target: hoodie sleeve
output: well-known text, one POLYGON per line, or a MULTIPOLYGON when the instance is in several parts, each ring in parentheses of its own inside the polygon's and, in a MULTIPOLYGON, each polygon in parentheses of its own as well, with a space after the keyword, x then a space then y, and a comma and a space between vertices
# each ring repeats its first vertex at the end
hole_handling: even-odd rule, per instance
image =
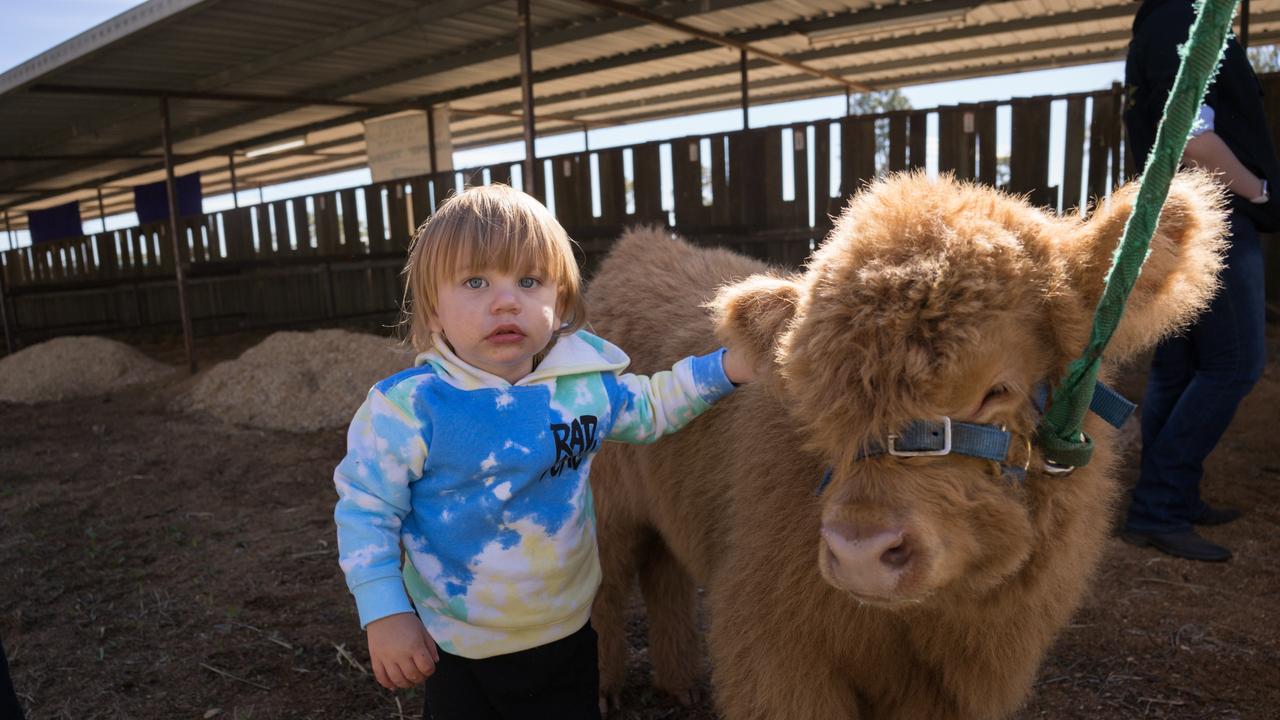
POLYGON ((607 439, 630 443, 644 444, 654 442, 663 436, 681 429, 715 402, 733 390, 734 386, 724 373, 722 357, 726 349, 722 348, 708 355, 688 357, 676 363, 670 371, 662 371, 649 376, 624 374, 617 377, 617 385, 611 405, 613 409, 613 422, 607 439))
POLYGON ((347 454, 335 470, 334 481, 338 496, 334 515, 337 532, 340 565, 357 604, 362 628, 372 621, 389 615, 414 611, 403 585, 399 561, 401 556, 400 535, 402 522, 410 510, 410 484, 421 477, 427 456, 427 445, 423 431, 423 423, 375 387, 355 415, 348 432, 347 454))

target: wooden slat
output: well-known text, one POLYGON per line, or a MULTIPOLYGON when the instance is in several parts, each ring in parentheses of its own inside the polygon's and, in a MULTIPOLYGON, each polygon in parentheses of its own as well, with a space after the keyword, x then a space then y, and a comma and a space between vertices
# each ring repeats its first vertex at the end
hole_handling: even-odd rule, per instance
POLYGON ((1011 131, 1012 137, 1010 175, 1010 189, 1016 193, 1028 193, 1032 203, 1037 205, 1056 204, 1056 196, 1050 197, 1048 184, 1049 132, 1049 99, 1041 101, 1018 103, 1013 106, 1011 131))
POLYGON ((712 204, 708 211, 710 224, 721 227, 728 226, 731 222, 727 170, 727 136, 723 133, 710 137, 711 158, 710 167, 712 204))
POLYGON ((997 179, 997 112, 995 107, 985 107, 978 109, 975 113, 975 120, 978 148, 978 180, 990 186, 995 186, 997 179))
POLYGON ((272 230, 275 240, 275 254, 285 256, 294 255, 294 250, 292 244, 288 211, 288 201, 283 200, 271 202, 271 206, 274 223, 272 230))
POLYGON ((312 241, 306 196, 290 200, 293 214, 293 226, 297 244, 297 253, 303 255, 309 255, 314 254, 315 250, 312 246, 312 241))
POLYGON ((889 171, 893 172, 907 169, 907 116, 904 112, 889 116, 889 150, 888 155, 889 171))
POLYGON ((368 235, 368 248, 370 253, 376 253, 386 251, 386 232, 383 215, 382 185, 364 187, 365 213, 365 222, 368 235))
POLYGON ((1065 138, 1063 188, 1063 213, 1075 212, 1080 204, 1084 150, 1085 108, 1085 99, 1081 97, 1074 97, 1067 100, 1065 138))
POLYGON ((258 258, 269 258, 275 254, 274 239, 271 231, 270 204, 259 204, 251 208, 254 214, 254 220, 256 220, 256 233, 254 239, 255 253, 258 258))
POLYGON ((785 219, 791 212, 782 196, 782 177, 783 169, 781 161, 782 145, 780 131, 776 129, 761 130, 763 138, 763 167, 758 170, 763 179, 764 197, 764 222, 757 227, 774 227, 785 224, 785 219))
POLYGON ((729 155, 730 167, 727 182, 731 207, 728 216, 730 225, 742 228, 745 233, 765 226, 767 214, 767 183, 761 181, 765 174, 761 166, 767 137, 777 132, 772 130, 749 130, 730 135, 729 155))
POLYGON ((401 252, 407 249, 411 231, 409 215, 408 200, 405 193, 405 181, 399 180, 387 185, 387 201, 389 221, 390 225, 387 229, 387 249, 393 252, 401 252))
POLYGON ((875 121, 870 118, 846 118, 841 121, 842 143, 841 197, 847 199, 876 177, 876 150, 875 121))
POLYGON ((338 250, 340 242, 340 228, 337 211, 337 198, 335 192, 315 194, 312 199, 315 214, 316 240, 317 252, 322 255, 329 255, 334 253, 338 250))
POLYGON ((597 152, 601 211, 600 224, 610 226, 620 225, 625 222, 626 208, 626 195, 624 166, 622 150, 617 148, 597 152))
POLYGON ((633 186, 635 209, 635 220, 639 222, 667 224, 667 219, 662 209, 661 185, 659 147, 657 143, 649 143, 633 148, 633 186))
POLYGON ((1122 156, 1123 146, 1122 114, 1123 110, 1123 92, 1121 83, 1113 83, 1111 89, 1112 107, 1110 119, 1111 135, 1111 165, 1112 169, 1111 184, 1113 188, 1122 184, 1126 176, 1124 169, 1124 160, 1122 156))
MULTIPOLYGON (((556 157, 551 160, 554 188, 554 193, 557 217, 565 227, 579 228, 584 225, 583 216, 590 217, 590 196, 582 193, 586 185, 582 181, 585 156, 576 154, 556 157)), ((589 177, 589 168, 586 173, 589 177)))
POLYGON ((810 192, 808 158, 808 134, 806 125, 791 127, 792 137, 793 161, 792 165, 794 177, 793 176, 794 200, 791 204, 790 225, 797 228, 809 228, 809 211, 812 201, 810 192))
POLYGON ((938 167, 939 173, 953 172, 958 178, 961 172, 960 165, 960 150, 962 130, 962 119, 960 111, 953 109, 939 110, 938 117, 938 133, 937 137, 938 167))
POLYGON ((909 128, 909 143, 910 149, 909 168, 925 168, 927 163, 927 145, 926 141, 927 135, 927 113, 923 112, 910 113, 909 128))
POLYGON ((427 220, 431 212, 429 180, 425 177, 415 177, 410 182, 411 195, 410 199, 411 225, 414 230, 427 220))
POLYGON ((360 226, 358 208, 355 188, 340 190, 342 234, 341 245, 343 253, 358 253, 364 251, 360 236, 360 226))
POLYGON ((671 142, 671 156, 675 222, 678 227, 694 229, 706 225, 702 203, 702 168, 699 138, 684 138, 671 142))
POLYGON ((1112 144, 1115 140, 1113 122, 1115 111, 1113 96, 1109 93, 1094 94, 1090 127, 1088 190, 1092 202, 1105 197, 1109 188, 1110 174, 1108 163, 1112 153, 1112 144))
POLYGON ((812 211, 815 227, 822 232, 831 226, 829 215, 831 211, 830 184, 831 155, 830 130, 832 124, 827 122, 816 123, 814 135, 814 186, 812 190, 812 211))
POLYGON ((511 167, 511 163, 503 163, 489 167, 490 182, 504 184, 509 186, 512 185, 511 167))

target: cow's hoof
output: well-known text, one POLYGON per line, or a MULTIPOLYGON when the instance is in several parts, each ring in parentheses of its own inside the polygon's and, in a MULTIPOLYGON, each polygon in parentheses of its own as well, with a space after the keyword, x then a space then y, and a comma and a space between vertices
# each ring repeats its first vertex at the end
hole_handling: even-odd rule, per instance
POLYGON ((602 693, 598 700, 601 717, 607 717, 611 711, 618 709, 621 705, 620 693, 602 693))

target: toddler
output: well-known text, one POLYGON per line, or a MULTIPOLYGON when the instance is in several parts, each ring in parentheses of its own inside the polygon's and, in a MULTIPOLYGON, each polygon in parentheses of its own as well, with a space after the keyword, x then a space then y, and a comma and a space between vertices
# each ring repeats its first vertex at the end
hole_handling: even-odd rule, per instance
POLYGON ((736 353, 722 349, 705 356, 687 358, 650 377, 622 373, 630 361, 620 349, 586 331, 580 277, 568 236, 548 210, 533 198, 503 185, 471 188, 445 202, 417 234, 406 264, 409 336, 419 354, 413 367, 375 384, 350 424, 347 454, 335 471, 337 531, 341 565, 368 637, 371 662, 378 682, 389 689, 427 682, 425 718, 598 718, 596 639, 588 618, 600 577, 589 467, 602 439, 644 444, 679 429, 754 373, 736 353))

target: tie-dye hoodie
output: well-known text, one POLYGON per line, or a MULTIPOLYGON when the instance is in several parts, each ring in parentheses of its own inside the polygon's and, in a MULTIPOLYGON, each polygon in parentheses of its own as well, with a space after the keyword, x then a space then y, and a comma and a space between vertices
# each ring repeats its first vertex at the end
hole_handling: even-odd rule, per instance
POLYGON ((679 429, 733 388, 722 367, 722 351, 686 359, 650 377, 621 373, 630 360, 618 347, 583 331, 560 339, 532 373, 513 384, 460 360, 438 336, 433 349, 421 354, 413 367, 378 383, 357 412, 348 431, 348 453, 334 473, 339 498, 335 512, 341 565, 363 624, 415 608, 440 648, 462 657, 481 658, 529 649, 567 636, 585 625, 600 578, 593 501, 587 478, 591 460, 603 439, 645 444, 679 429))

